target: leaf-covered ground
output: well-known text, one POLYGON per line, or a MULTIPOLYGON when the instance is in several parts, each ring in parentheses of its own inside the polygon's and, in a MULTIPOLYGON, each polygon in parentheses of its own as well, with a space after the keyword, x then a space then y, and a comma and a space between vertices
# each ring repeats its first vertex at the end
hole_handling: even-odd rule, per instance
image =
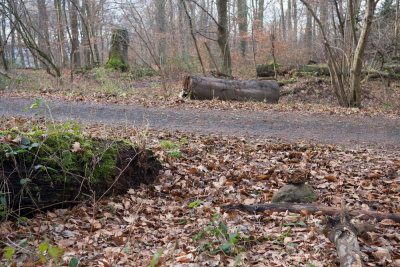
MULTIPOLYGON (((233 266, 239 261, 240 266, 335 266, 337 262, 336 250, 323 234, 325 218, 323 214, 298 214, 271 212, 260 214, 248 214, 237 211, 226 212, 219 208, 225 204, 236 203, 253 204, 269 202, 274 192, 284 185, 285 176, 292 169, 309 169, 311 176, 309 182, 320 196, 318 202, 331 206, 339 206, 342 199, 346 200, 349 209, 361 209, 388 212, 400 212, 400 152, 365 149, 346 149, 334 146, 303 143, 282 143, 272 139, 251 139, 229 136, 204 136, 183 132, 159 132, 150 130, 146 140, 147 147, 156 151, 166 167, 155 184, 131 190, 125 195, 82 204, 73 208, 53 210, 24 222, 4 222, 0 224, 1 246, 10 245, 18 248, 13 257, 16 263, 32 265, 40 260, 37 247, 47 238, 50 246, 64 249, 64 262, 68 263, 71 258, 78 258, 82 266, 149 266, 158 259, 158 266, 233 266), (228 232, 227 237, 220 236, 219 232, 228 232)), ((371 221, 377 229, 358 238, 368 266, 400 266, 400 224, 388 220, 379 222, 371 221)), ((111 136, 135 141, 140 139, 144 129, 130 129, 122 126, 98 125, 84 125, 84 130, 87 134, 102 138, 111 136)), ((30 131, 28 120, 19 118, 0 118, 0 130, 16 127, 24 131, 30 131)), ((10 264, 3 253, 1 260, 3 264, 10 264)), ((38 125, 46 127, 43 121, 33 121, 38 125)), ((354 218, 360 222, 364 218, 354 218)))

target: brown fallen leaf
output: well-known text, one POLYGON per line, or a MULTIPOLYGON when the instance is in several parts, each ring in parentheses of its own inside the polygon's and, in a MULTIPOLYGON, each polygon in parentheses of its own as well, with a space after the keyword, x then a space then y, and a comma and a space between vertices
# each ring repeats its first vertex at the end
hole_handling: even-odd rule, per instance
POLYGON ((189 254, 181 256, 176 259, 177 262, 185 263, 189 263, 190 262, 194 259, 194 255, 191 253, 189 253, 189 254))
POLYGON ((20 135, 18 136, 14 139, 12 141, 13 143, 18 144, 22 141, 22 137, 20 135))
POLYGON ((326 174, 325 179, 331 182, 337 182, 337 178, 335 176, 331 175, 327 175, 326 174))
POLYGON ((372 173, 367 176, 372 179, 376 179, 380 178, 380 174, 376 173, 372 173))

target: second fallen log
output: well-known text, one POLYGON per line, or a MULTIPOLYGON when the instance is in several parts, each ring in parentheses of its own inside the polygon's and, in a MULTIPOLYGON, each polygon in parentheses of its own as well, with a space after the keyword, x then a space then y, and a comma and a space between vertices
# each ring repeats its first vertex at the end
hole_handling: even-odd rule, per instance
POLYGON ((213 99, 228 100, 245 101, 250 100, 263 101, 269 103, 278 103, 280 93, 280 89, 276 81, 272 80, 267 81, 247 80, 231 80, 192 76, 185 76, 183 82, 184 94, 192 98, 201 100, 204 99, 212 100, 213 99))

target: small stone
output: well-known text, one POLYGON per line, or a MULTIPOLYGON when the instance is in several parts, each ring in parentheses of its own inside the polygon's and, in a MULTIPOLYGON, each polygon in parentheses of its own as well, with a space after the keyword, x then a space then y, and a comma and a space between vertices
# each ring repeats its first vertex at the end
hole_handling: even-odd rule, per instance
POLYGON ((318 198, 312 187, 310 185, 304 184, 296 185, 290 184, 283 187, 277 192, 276 192, 272 198, 271 202, 274 203, 280 202, 303 203, 310 203, 316 201, 318 198))

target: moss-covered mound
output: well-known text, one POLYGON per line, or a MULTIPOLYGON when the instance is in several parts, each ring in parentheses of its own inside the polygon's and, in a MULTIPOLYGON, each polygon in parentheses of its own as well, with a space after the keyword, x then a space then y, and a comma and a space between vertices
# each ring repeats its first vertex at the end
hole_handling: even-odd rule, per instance
POLYGON ((112 193, 120 194, 125 192, 130 188, 140 185, 141 183, 148 184, 153 182, 162 166, 151 151, 139 149, 128 142, 107 140, 96 140, 86 137, 66 132, 51 133, 51 132, 40 133, 22 134, 17 131, 0 132, 0 204, 8 210, 20 210, 24 214, 33 209, 40 209, 56 205, 68 203, 74 203, 91 198, 95 193, 97 198, 106 192, 107 196, 112 193))
POLYGON ((105 66, 105 68, 109 69, 116 70, 124 72, 128 70, 129 70, 129 65, 125 63, 125 62, 119 54, 115 53, 110 53, 111 56, 110 57, 105 66))
POLYGON ((109 54, 109 59, 106 64, 105 67, 108 69, 116 70, 125 72, 125 71, 129 70, 128 59, 128 55, 127 51, 129 42, 128 32, 127 29, 112 29, 112 37, 111 46, 109 54))

